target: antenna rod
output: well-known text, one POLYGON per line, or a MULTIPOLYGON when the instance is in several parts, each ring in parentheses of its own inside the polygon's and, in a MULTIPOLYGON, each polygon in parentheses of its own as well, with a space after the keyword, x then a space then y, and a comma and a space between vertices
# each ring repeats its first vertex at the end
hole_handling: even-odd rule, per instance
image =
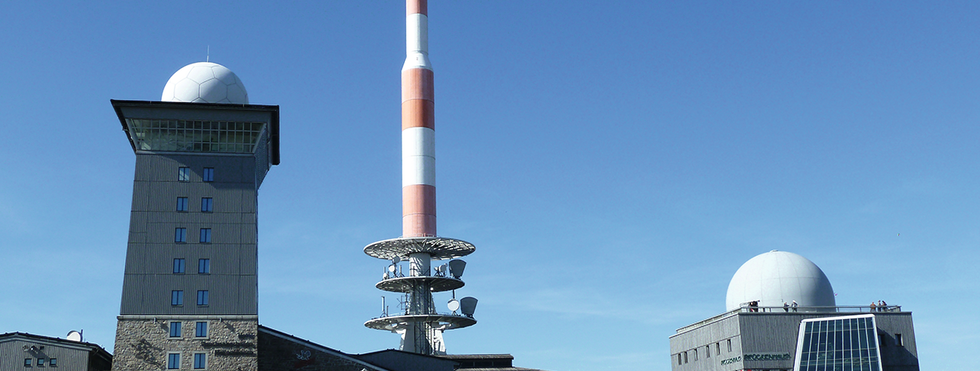
POLYGON ((407 0, 406 32, 406 57, 402 70, 402 174, 403 196, 403 237, 437 237, 436 230, 435 158, 434 127, 434 99, 433 70, 428 58, 427 11, 427 0, 407 0))

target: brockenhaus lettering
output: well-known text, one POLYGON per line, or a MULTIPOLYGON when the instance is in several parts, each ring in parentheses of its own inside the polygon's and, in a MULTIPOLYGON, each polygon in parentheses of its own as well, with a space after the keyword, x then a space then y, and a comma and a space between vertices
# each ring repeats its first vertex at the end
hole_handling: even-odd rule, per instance
POLYGON ((723 360, 719 363, 722 365, 726 365, 738 362, 742 361, 741 360, 741 356, 736 356, 738 357, 735 357, 723 360))
POLYGON ((744 354, 744 361, 769 361, 786 360, 790 360, 792 356, 788 353, 759 353, 755 354, 744 354))

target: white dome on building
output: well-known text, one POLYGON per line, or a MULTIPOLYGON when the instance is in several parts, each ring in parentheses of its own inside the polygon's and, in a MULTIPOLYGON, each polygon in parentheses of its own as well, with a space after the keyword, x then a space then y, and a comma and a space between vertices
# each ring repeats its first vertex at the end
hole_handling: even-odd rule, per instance
POLYGON ((197 62, 183 67, 173 74, 167 83, 163 91, 161 100, 171 102, 231 103, 236 104, 248 104, 248 97, 247 92, 241 80, 229 69, 219 64, 208 62, 197 62))
POLYGON ((793 253, 774 250, 754 257, 742 265, 733 276, 728 288, 726 302, 726 310, 731 311, 751 301, 759 301, 760 307, 782 307, 784 303, 791 303, 795 300, 800 307, 817 306, 836 306, 833 288, 829 280, 819 267, 806 258, 793 253))

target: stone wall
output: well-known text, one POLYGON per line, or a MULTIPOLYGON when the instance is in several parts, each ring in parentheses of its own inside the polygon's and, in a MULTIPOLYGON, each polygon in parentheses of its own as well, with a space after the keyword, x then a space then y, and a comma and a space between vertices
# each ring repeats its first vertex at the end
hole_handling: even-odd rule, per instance
POLYGON ((167 370, 168 354, 180 353, 180 370, 194 370, 194 354, 201 353, 206 355, 206 370, 258 371, 257 350, 258 320, 180 317, 182 318, 132 319, 119 319, 117 329, 112 371, 148 370, 167 370), (208 337, 195 338, 195 326, 198 321, 206 321, 208 325, 208 337), (170 337, 170 322, 182 322, 181 337, 170 337))

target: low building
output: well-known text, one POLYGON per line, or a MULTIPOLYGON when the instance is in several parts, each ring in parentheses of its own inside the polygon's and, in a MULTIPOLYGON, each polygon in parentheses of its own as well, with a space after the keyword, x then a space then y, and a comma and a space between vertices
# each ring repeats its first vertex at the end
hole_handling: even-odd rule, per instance
POLYGON ((111 369, 112 361, 112 355, 100 346, 96 344, 84 342, 17 332, 0 334, 0 371, 36 371, 47 370, 70 371, 107 371, 111 369))
POLYGON ((875 306, 837 306, 829 280, 817 266, 802 256, 787 252, 773 251, 752 258, 737 271, 729 286, 726 312, 678 329, 670 338, 671 365, 673 371, 806 370, 823 370, 825 365, 836 370, 919 371, 911 313, 895 305, 875 306))

